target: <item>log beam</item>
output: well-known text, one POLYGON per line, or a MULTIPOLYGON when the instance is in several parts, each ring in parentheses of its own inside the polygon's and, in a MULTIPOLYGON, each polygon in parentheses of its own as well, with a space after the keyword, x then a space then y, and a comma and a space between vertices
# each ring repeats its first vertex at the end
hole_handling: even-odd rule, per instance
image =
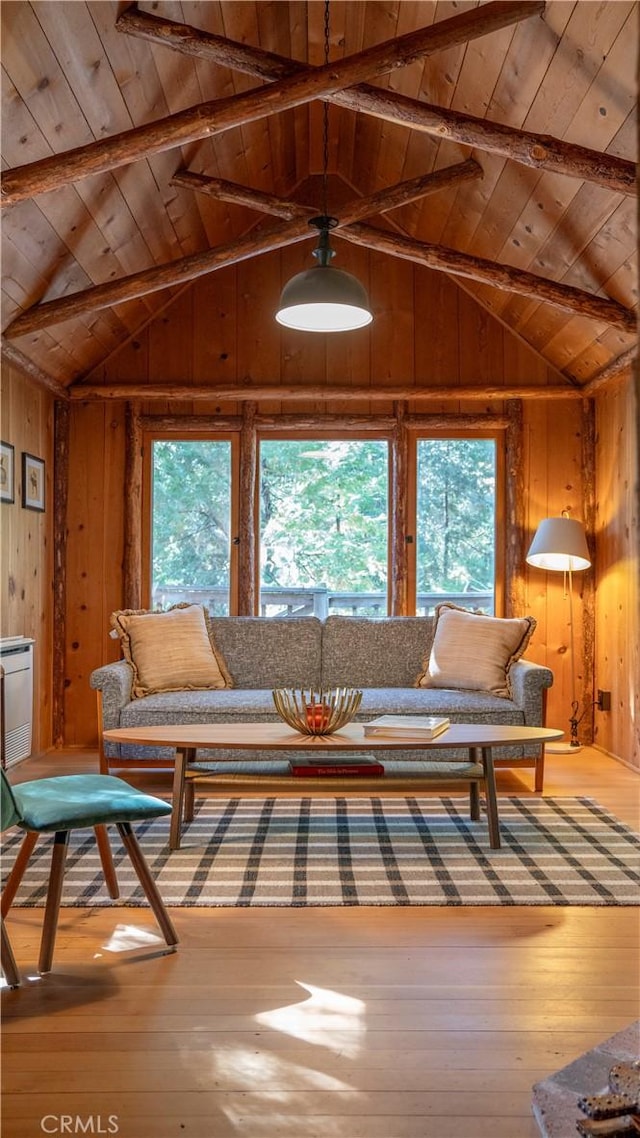
MULTIPOLYGON (((107 282, 73 294, 37 305, 18 316, 5 330, 5 337, 14 338, 47 326, 72 319, 87 312, 112 306, 160 290, 182 284, 218 269, 315 236, 316 230, 309 228, 309 215, 318 213, 300 207, 299 212, 292 220, 257 231, 253 230, 233 242, 148 269, 113 282, 107 282)), ((343 226, 367 216, 392 209, 430 193, 479 175, 482 169, 470 158, 465 162, 393 186, 367 197, 355 199, 342 210, 338 225, 343 226)), ((291 208, 290 202, 238 186, 240 196, 253 198, 264 208, 267 198, 291 208)), ((209 180, 201 175, 190 175, 188 181, 196 189, 204 189, 209 180)), ((227 194, 232 183, 225 183, 227 194)))
MULTIPOLYGON (((448 140, 499 155, 516 163, 592 182, 619 193, 633 195, 637 193, 636 166, 633 162, 545 135, 540 135, 413 99, 388 89, 359 84, 328 96, 336 104, 448 140)), ((119 17, 116 26, 119 30, 172 48, 195 57, 231 67, 251 76, 274 82, 305 70, 305 64, 244 44, 236 43, 169 20, 130 8, 119 17)))
POLYGON ((38 385, 49 391, 60 401, 68 401, 70 397, 68 389, 57 380, 24 355, 15 345, 3 338, 1 348, 1 357, 3 362, 13 367, 38 385))
POLYGON ((81 402, 140 399, 146 402, 182 400, 195 402, 214 401, 218 403, 269 400, 283 401, 334 400, 356 402, 394 401, 400 399, 450 401, 470 400, 486 402, 509 399, 563 400, 583 398, 583 389, 570 386, 515 386, 462 385, 432 386, 420 381, 413 385, 388 386, 381 382, 379 387, 372 378, 372 385, 360 387, 316 384, 302 385, 262 384, 251 386, 243 384, 220 386, 205 384, 199 386, 164 383, 141 384, 137 382, 99 385, 73 384, 70 389, 71 400, 81 402))
POLYGON ((629 334, 635 334, 636 318, 635 312, 610 299, 598 297, 583 290, 547 279, 509 265, 503 265, 441 246, 420 242, 411 238, 385 232, 360 223, 338 230, 339 236, 352 243, 457 276, 465 277, 501 290, 523 295, 566 311, 619 328, 629 334))
POLYGON ((610 382, 618 378, 626 372, 630 373, 638 358, 638 345, 634 344, 629 349, 600 369, 584 386, 582 390, 585 396, 592 396, 598 392, 610 382))
POLYGON ((318 211, 283 198, 221 179, 186 170, 178 170, 171 180, 171 184, 205 194, 220 200, 247 207, 289 221, 299 218, 307 219, 315 215, 318 211))
POLYGON ((366 49, 354 55, 286 77, 267 87, 263 86, 222 99, 207 102, 133 129, 6 172, 2 178, 2 205, 10 204, 99 173, 103 173, 162 152, 284 111, 357 84, 366 78, 376 78, 423 58, 529 18, 544 10, 544 0, 493 0, 479 7, 366 49))

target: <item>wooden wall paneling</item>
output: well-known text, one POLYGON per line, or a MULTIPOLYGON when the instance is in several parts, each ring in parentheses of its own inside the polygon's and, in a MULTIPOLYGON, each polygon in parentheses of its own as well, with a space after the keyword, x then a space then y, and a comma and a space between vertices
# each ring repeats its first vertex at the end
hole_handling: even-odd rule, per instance
MULTIPOLYGON (((380 120, 379 125, 380 133, 374 189, 380 189, 399 181, 404 164, 407 146, 412 133, 403 126, 380 120)), ((428 7, 419 0, 401 0, 398 7, 395 35, 401 36, 415 27, 424 26, 432 22, 435 10, 433 6, 428 7)), ((423 70, 423 62, 418 60, 415 64, 397 69, 388 75, 386 85, 391 90, 412 98, 418 98, 423 70)))
POLYGON ((70 404, 62 400, 56 400, 54 406, 53 534, 53 625, 52 666, 52 740, 55 746, 62 746, 65 739, 64 708, 65 682, 67 582, 66 576, 67 513, 69 478, 70 404))
MULTIPOLYGON (((238 382, 248 384, 270 384, 281 374, 282 329, 275 320, 280 288, 280 252, 274 252, 237 265, 237 324, 240 331, 237 337, 236 368, 236 378, 238 382)), ((270 414, 279 414, 282 405, 277 399, 260 404, 260 410, 270 414)))
POLYGON ((414 336, 414 265, 371 251, 369 293, 374 319, 370 326, 371 344, 372 378, 381 385, 394 384, 411 384, 415 377, 414 336))
MULTIPOLYGON (((501 325, 495 320, 468 294, 461 290, 458 308, 458 325, 460 376, 460 385, 470 385, 482 387, 499 385, 504 382, 504 342, 505 334, 501 325)), ((477 405, 465 404, 463 400, 459 405, 460 411, 477 412, 477 405)), ((500 410, 500 403, 487 401, 486 410, 500 410)))
MULTIPOLYGON (((351 185, 357 186, 359 179, 358 170, 355 164, 355 139, 359 116, 355 112, 349 111, 343 112, 339 119, 340 127, 340 135, 337 156, 338 168, 351 185)), ((345 23, 344 51, 345 55, 352 55, 361 50, 364 42, 366 7, 365 3, 353 4, 349 4, 349 17, 345 23)))
MULTIPOLYGON (((371 192, 380 187, 378 161, 378 156, 383 132, 387 133, 390 124, 383 123, 369 115, 357 115, 354 142, 354 167, 352 171, 353 183, 363 192, 371 192)), ((363 48, 394 38, 398 19, 398 4, 381 4, 369 1, 364 4, 365 12, 363 48)), ((385 75, 376 79, 376 85, 385 88, 389 86, 389 76, 385 75)))
POLYGON ((35 753, 52 745, 53 557, 53 395, 40 386, 26 379, 18 370, 3 363, 1 393, 1 439, 14 446, 15 502, 0 504, 1 545, 0 632, 3 636, 22 635, 35 638, 34 661, 34 711, 32 748, 35 753), (45 513, 23 509, 21 502, 23 450, 44 459, 46 466, 45 513))
POLYGON ((640 539, 638 506, 640 491, 638 460, 638 380, 636 372, 623 376, 596 397, 596 582, 596 654, 595 687, 612 692, 612 712, 595 711, 595 744, 640 770, 640 685, 636 682, 640 671, 640 599, 638 586, 640 539))
MULTIPOLYGON (((203 382, 207 383, 233 381, 238 376, 237 359, 237 266, 231 266, 219 272, 206 276, 198 283, 197 288, 191 287, 183 309, 182 318, 186 327, 191 326, 190 344, 192 376, 195 383, 203 382)), ((184 346, 183 336, 178 335, 178 346, 184 346)))
POLYGON ((581 738, 592 743, 594 728, 595 630, 595 583, 596 579, 595 518, 596 492, 595 447, 595 404, 593 399, 584 398, 581 404, 581 461, 582 483, 582 517, 590 551, 592 567, 588 572, 582 574, 582 605, 583 677, 582 690, 578 689, 580 704, 579 714, 583 714, 581 738))
MULTIPOLYGON (((417 384, 452 386, 459 384, 460 376, 459 343, 457 332, 461 291, 445 274, 432 272, 425 267, 416 265, 414 269, 414 294, 415 378, 417 384)), ((429 404, 429 411, 455 412, 457 405, 449 401, 435 402, 429 404)), ((422 404, 414 406, 412 410, 425 409, 422 404)))
POLYGON ((72 407, 70 429, 70 471, 68 501, 67 593, 67 641, 65 719, 66 744, 77 745, 97 740, 95 701, 88 682, 91 671, 107 661, 120 658, 119 645, 108 637, 110 612, 123 606, 124 462, 124 427, 122 405, 79 404, 72 407))
MULTIPOLYGON (((192 289, 186 289, 176 299, 149 327, 148 344, 148 369, 150 381, 183 383, 193 379, 194 348, 193 335, 187 339, 184 334, 186 329, 194 331, 194 316, 193 311, 194 293, 192 289)), ((206 277, 204 282, 205 304, 209 287, 217 287, 206 277)), ((214 322, 209 312, 209 336, 214 322)))

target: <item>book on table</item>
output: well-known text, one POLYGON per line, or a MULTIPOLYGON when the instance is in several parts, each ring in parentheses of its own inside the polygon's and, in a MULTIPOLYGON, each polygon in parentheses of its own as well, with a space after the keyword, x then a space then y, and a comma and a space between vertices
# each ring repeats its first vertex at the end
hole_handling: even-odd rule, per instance
POLYGON ((334 762, 298 757, 289 760, 290 773, 295 777, 379 777, 384 775, 384 766, 376 760, 360 756, 356 757, 345 756, 334 762))
POLYGON ((396 736, 401 737, 420 736, 426 739, 434 738, 445 731, 450 725, 449 717, 439 716, 408 716, 387 714, 379 717, 363 725, 365 736, 396 736))

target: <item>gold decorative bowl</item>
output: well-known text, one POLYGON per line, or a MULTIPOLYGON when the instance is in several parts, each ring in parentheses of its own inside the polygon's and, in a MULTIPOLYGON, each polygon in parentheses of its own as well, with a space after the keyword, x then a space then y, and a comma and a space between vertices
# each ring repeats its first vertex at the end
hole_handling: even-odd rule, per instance
POLYGON ((350 688, 337 688, 319 692, 301 689, 276 689, 272 693, 275 708, 279 716, 290 726, 300 733, 315 736, 330 735, 352 720, 358 710, 362 697, 362 691, 350 688))

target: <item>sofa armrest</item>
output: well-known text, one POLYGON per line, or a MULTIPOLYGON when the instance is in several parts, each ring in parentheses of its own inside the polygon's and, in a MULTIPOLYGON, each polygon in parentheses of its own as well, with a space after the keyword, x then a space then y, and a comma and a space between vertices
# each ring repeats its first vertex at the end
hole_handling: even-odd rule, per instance
POLYGON ((550 669, 526 660, 522 659, 515 662, 510 669, 509 675, 512 691, 513 702, 524 711, 524 721, 526 725, 535 726, 544 726, 544 712, 546 699, 545 691, 553 685, 553 673, 550 669))
POLYGON ((124 660, 104 666, 93 671, 90 677, 90 688, 102 692, 102 723, 98 725, 100 731, 120 727, 120 712, 131 700, 131 695, 133 679, 133 671, 130 665, 124 660))

